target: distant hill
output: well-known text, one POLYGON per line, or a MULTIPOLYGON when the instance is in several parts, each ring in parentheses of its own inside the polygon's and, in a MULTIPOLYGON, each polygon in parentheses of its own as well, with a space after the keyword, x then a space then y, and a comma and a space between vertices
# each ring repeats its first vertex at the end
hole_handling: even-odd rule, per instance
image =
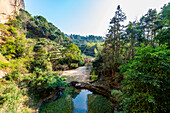
POLYGON ((95 51, 97 51, 102 47, 98 47, 101 46, 104 41, 104 37, 100 36, 96 36, 92 35, 84 36, 72 34, 70 35, 65 34, 68 38, 72 40, 72 42, 78 46, 82 52, 84 54, 88 56, 90 56, 94 57, 95 55, 95 51))
POLYGON ((70 35, 65 35, 68 36, 71 40, 72 38, 73 43, 79 46, 81 45, 85 45, 87 43, 98 43, 96 42, 100 43, 104 42, 104 37, 100 36, 96 36, 92 35, 84 36, 72 34, 70 35))

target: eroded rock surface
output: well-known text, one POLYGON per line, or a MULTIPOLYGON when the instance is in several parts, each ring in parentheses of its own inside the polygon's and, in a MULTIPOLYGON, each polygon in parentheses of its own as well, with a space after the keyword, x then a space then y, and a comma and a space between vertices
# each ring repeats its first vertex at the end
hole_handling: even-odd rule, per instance
POLYGON ((10 16, 14 15, 15 11, 17 13, 19 13, 19 10, 20 8, 25 9, 24 0, 0 0, 0 23, 4 23, 8 21, 9 17, 10 16))

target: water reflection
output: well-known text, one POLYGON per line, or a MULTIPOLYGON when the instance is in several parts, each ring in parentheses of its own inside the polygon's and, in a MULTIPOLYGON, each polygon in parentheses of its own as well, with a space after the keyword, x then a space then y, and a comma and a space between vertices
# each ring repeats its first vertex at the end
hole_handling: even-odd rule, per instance
POLYGON ((78 94, 80 95, 77 95, 75 99, 72 99, 74 107, 73 113, 86 113, 88 110, 88 104, 87 106, 88 96, 90 94, 91 94, 93 93, 87 90, 80 90, 82 91, 78 94))
POLYGON ((81 89, 83 90, 79 90, 72 87, 67 87, 63 93, 61 94, 62 96, 58 99, 55 101, 48 103, 44 103, 44 104, 41 108, 39 113, 112 113, 113 111, 112 103, 106 98, 100 95, 94 94, 91 92, 87 90, 81 89))

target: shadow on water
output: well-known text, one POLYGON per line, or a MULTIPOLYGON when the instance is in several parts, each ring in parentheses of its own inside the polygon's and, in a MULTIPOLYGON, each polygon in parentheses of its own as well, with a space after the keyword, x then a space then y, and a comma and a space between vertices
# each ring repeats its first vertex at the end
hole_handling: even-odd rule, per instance
POLYGON ((61 97, 57 100, 53 102, 44 104, 40 109, 39 113, 112 113, 112 105, 113 105, 109 100, 104 97, 100 95, 94 94, 90 91, 84 89, 80 90, 76 89, 72 87, 68 87, 64 92, 61 97))

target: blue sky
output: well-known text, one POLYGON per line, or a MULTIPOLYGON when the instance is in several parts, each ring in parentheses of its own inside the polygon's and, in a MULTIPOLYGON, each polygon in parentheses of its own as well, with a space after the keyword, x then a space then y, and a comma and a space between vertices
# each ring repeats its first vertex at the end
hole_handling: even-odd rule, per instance
POLYGON ((147 12, 149 8, 155 8, 158 10, 165 4, 167 4, 169 0, 25 0, 25 4, 26 8, 27 11, 33 15, 31 16, 39 15, 44 16, 48 21, 53 23, 55 25, 62 31, 65 33, 70 34, 92 35, 96 35, 105 36, 105 33, 106 35, 110 20, 114 15, 117 5, 120 5, 123 11, 126 13, 127 19, 126 23, 128 23, 128 21, 132 21, 136 19, 138 19, 147 12))

